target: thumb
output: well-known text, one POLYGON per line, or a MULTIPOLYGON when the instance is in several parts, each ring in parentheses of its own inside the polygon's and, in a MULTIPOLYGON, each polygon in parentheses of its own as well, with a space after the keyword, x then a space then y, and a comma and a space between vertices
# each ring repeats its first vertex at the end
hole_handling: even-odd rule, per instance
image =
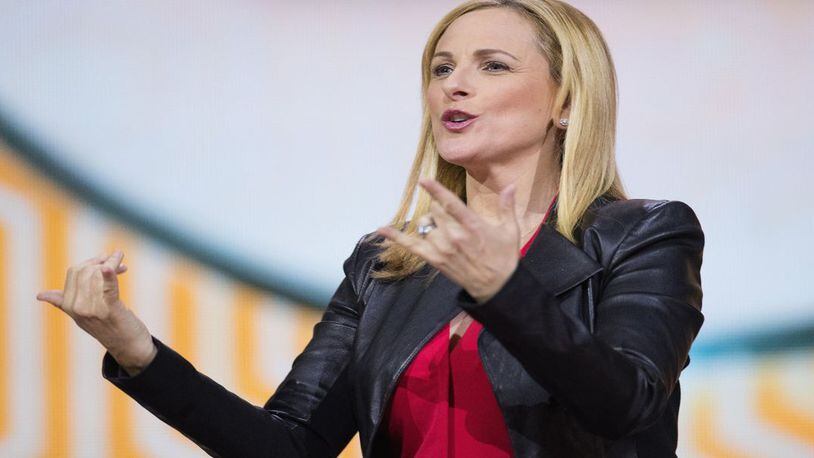
POLYGON ((49 303, 61 309, 64 299, 62 290, 48 290, 38 293, 36 297, 38 301, 44 301, 49 303))
POLYGON ((504 223, 508 223, 518 227, 517 215, 515 205, 515 200, 516 186, 512 183, 502 190, 500 194, 500 205, 502 218, 504 223))

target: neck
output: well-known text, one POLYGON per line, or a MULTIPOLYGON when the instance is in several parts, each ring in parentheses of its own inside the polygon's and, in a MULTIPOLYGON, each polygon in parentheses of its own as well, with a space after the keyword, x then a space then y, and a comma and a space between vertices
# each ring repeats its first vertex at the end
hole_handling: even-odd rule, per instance
POLYGON ((488 222, 495 223, 499 220, 499 193, 513 182, 516 186, 515 197, 515 209, 518 219, 522 244, 527 241, 541 222, 558 190, 560 173, 559 164, 553 152, 541 149, 530 154, 514 155, 515 160, 507 164, 490 164, 487 168, 476 171, 467 170, 466 181, 466 189, 467 205, 476 213, 488 222))

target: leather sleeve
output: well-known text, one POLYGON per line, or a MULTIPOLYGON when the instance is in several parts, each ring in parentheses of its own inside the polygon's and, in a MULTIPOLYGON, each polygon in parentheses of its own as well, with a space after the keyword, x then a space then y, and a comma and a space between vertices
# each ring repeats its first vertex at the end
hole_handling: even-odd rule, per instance
POLYGON ((355 266, 362 239, 344 264, 345 277, 334 294, 306 349, 295 359, 290 372, 263 408, 252 405, 196 370, 187 360, 155 338, 158 352, 154 360, 140 373, 131 378, 107 352, 103 360, 103 376, 160 419, 192 440, 211 455, 226 457, 254 457, 337 456, 348 443, 357 430, 347 376, 348 363, 360 312, 354 280, 355 266))
MULTIPOLYGON (((630 225, 603 272, 603 287, 596 305, 595 328, 593 334, 583 320, 564 311, 560 303, 566 296, 581 302, 588 299, 577 290, 564 290, 556 284, 562 278, 584 278, 580 271, 592 274, 583 251, 575 245, 552 241, 557 259, 547 261, 551 267, 542 277, 523 259, 502 289, 486 303, 478 304, 464 290, 459 296, 460 304, 490 332, 517 358, 533 378, 545 388, 590 432, 613 439, 641 431, 656 421, 662 414, 688 356, 689 349, 703 322, 700 272, 704 242, 702 229, 692 209, 684 203, 664 201, 650 207, 638 221, 630 225)), ((537 236, 565 238, 553 230, 537 236)))

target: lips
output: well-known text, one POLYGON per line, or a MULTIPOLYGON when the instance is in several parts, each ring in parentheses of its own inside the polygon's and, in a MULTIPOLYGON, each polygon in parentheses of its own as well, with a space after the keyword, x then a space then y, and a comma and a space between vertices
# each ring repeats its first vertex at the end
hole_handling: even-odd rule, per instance
POLYGON ((477 116, 471 114, 461 110, 448 110, 443 113, 441 119, 443 124, 448 130, 457 132, 461 131, 474 122, 477 116))

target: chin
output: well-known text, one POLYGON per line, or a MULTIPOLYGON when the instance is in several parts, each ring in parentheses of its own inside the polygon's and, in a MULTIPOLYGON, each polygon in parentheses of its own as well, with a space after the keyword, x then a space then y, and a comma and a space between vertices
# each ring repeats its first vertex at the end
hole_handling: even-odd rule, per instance
POLYGON ((478 158, 478 153, 470 150, 457 148, 453 149, 443 149, 439 146, 438 151, 441 158, 450 163, 464 167, 478 158))
POLYGON ((483 153, 482 148, 467 141, 459 141, 463 139, 455 139, 451 141, 447 139, 436 144, 439 155, 446 161, 458 165, 463 166, 481 157, 483 153))
POLYGON ((437 147, 440 157, 450 163, 466 168, 467 170, 476 169, 491 161, 496 161, 503 154, 496 154, 493 147, 484 148, 484 145, 442 145, 437 147))

